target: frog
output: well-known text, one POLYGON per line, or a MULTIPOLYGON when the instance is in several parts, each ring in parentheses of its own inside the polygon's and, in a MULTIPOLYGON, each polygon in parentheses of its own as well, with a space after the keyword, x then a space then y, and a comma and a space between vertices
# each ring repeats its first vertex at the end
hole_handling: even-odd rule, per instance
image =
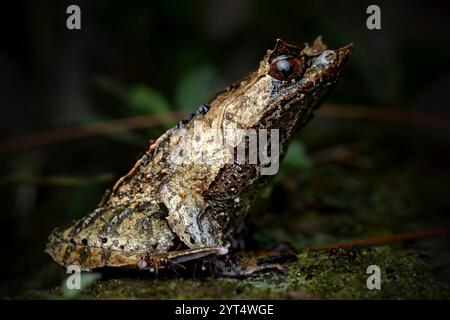
MULTIPOLYGON (((223 274, 248 274, 266 267, 250 263, 245 267, 222 270, 227 265, 222 258, 231 256, 235 247, 234 243, 245 223, 245 218, 258 193, 271 181, 276 174, 263 174, 268 164, 261 161, 251 162, 246 155, 239 161, 229 161, 242 146, 249 146, 247 131, 270 134, 269 149, 282 159, 295 135, 313 118, 315 112, 338 82, 354 49, 354 45, 350 44, 335 50, 328 49, 319 35, 312 43, 298 47, 277 38, 274 49, 268 49, 255 71, 223 90, 153 142, 126 175, 122 176, 105 195, 97 207, 82 218, 53 230, 48 239, 46 251, 55 262, 64 268, 75 264, 83 271, 104 268, 128 268, 154 271, 159 269, 205 259, 216 261, 223 274), (198 153, 214 154, 211 161, 175 161, 174 154, 185 152, 183 136, 195 137, 188 156, 195 158, 198 153)), ((267 267, 280 267, 275 263, 267 267)))

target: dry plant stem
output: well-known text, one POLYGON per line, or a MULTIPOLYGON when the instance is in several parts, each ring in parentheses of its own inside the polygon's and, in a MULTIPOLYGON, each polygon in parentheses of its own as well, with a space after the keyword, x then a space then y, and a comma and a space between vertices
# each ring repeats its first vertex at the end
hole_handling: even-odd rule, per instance
MULTIPOLYGON (((140 116, 120 119, 73 127, 59 129, 38 133, 28 134, 0 141, 0 152, 8 152, 16 150, 38 147, 65 141, 90 137, 126 131, 134 129, 140 129, 174 122, 182 117, 184 113, 180 112, 171 112, 155 116, 140 116)), ((350 105, 337 105, 327 104, 322 106, 318 112, 318 116, 322 117, 362 119, 394 122, 427 127, 437 129, 450 130, 448 122, 436 117, 429 116, 422 113, 409 110, 405 110, 394 107, 374 107, 350 105)))
POLYGON ((409 232, 390 235, 379 236, 365 239, 358 239, 342 242, 329 243, 308 247, 314 249, 330 249, 344 247, 361 246, 367 246, 376 245, 389 242, 396 242, 410 240, 414 240, 433 237, 442 236, 448 236, 449 232, 449 229, 433 229, 435 230, 430 230, 409 232))
POLYGON ((112 120, 83 125, 52 130, 43 132, 24 135, 0 141, 0 152, 5 152, 34 147, 39 147, 60 142, 97 136, 128 131, 134 129, 138 129, 151 127, 164 124, 174 123, 178 119, 185 113, 177 112, 172 113, 165 113, 160 115, 146 116, 139 116, 112 120))
POLYGON ((394 122, 415 125, 437 129, 450 130, 449 122, 436 116, 430 116, 424 113, 393 106, 391 107, 384 107, 356 105, 342 105, 324 104, 318 113, 319 116, 337 118, 347 118, 360 119, 384 121, 394 122))

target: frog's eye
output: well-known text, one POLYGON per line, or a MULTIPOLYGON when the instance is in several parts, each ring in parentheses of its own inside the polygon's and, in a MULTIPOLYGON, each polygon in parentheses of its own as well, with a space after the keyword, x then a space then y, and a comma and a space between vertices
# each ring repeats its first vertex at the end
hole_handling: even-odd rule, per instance
POLYGON ((299 59, 282 55, 274 59, 271 64, 269 70, 268 74, 272 77, 278 80, 283 81, 288 81, 297 77, 301 74, 302 70, 302 64, 299 59))

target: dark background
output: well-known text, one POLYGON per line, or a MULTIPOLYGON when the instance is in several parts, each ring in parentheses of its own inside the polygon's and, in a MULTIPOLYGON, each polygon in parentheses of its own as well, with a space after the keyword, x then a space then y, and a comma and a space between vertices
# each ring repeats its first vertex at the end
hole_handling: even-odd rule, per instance
MULTIPOLYGON (((450 3, 443 1, 251 1, 214 0, 210 1, 25 1, 12 6, 2 7, 0 65, 0 228, 2 252, 0 256, 1 297, 10 294, 21 288, 42 288, 54 282, 54 265, 43 252, 47 236, 53 228, 85 214, 97 204, 106 188, 127 170, 145 149, 149 139, 155 138, 179 119, 180 114, 172 115, 168 121, 121 132, 112 132, 105 128, 82 137, 77 137, 81 125, 122 118, 146 115, 163 115, 175 111, 188 114, 224 86, 237 80, 256 68, 265 51, 273 47, 276 37, 300 46, 321 34, 331 49, 354 42, 356 49, 343 79, 328 101, 336 107, 354 105, 363 109, 414 112, 411 122, 403 113, 393 117, 390 112, 380 121, 341 116, 318 117, 304 135, 304 144, 298 143, 294 156, 288 157, 288 164, 312 173, 321 166, 309 155, 328 146, 360 140, 375 141, 368 157, 384 157, 380 165, 366 169, 381 175, 391 163, 401 168, 419 167, 426 180, 419 179, 406 187, 424 191, 417 197, 424 201, 422 222, 430 215, 435 227, 446 223, 450 207, 448 197, 449 128, 447 122, 450 111, 448 92, 450 85, 450 3), (66 30, 66 6, 78 3, 82 13, 82 30, 66 30), (369 4, 379 4, 382 14, 382 30, 368 30, 366 9, 369 4), (57 131, 62 128, 72 128, 68 131, 57 131), (34 134, 48 132, 45 136, 34 134)), ((401 187, 387 197, 396 198, 402 191, 401 187)), ((415 229, 427 226, 421 222, 415 229)), ((396 231, 405 231, 399 225, 396 231)))

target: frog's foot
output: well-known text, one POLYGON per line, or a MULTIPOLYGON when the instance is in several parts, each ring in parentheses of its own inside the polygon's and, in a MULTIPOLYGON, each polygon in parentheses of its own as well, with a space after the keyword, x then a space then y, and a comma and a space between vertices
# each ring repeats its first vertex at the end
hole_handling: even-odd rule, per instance
POLYGON ((235 277, 239 278, 251 276, 259 272, 264 271, 275 270, 282 273, 287 273, 287 269, 278 263, 258 263, 258 259, 240 256, 228 256, 223 259, 217 259, 215 266, 215 272, 218 276, 229 277, 235 277))
POLYGON ((280 264, 262 264, 264 265, 259 265, 243 268, 245 269, 227 271, 217 272, 217 275, 225 277, 238 278, 243 278, 254 275, 255 273, 267 271, 271 270, 275 270, 284 274, 288 273, 287 272, 286 268, 284 267, 280 264))
POLYGON ((188 262, 188 261, 201 259, 213 255, 219 256, 228 254, 228 245, 226 246, 212 246, 208 247, 196 248, 189 249, 155 254, 150 253, 141 259, 138 264, 138 268, 142 270, 149 270, 153 272, 157 271, 160 268, 164 268, 177 265, 182 267, 181 263, 188 262))

